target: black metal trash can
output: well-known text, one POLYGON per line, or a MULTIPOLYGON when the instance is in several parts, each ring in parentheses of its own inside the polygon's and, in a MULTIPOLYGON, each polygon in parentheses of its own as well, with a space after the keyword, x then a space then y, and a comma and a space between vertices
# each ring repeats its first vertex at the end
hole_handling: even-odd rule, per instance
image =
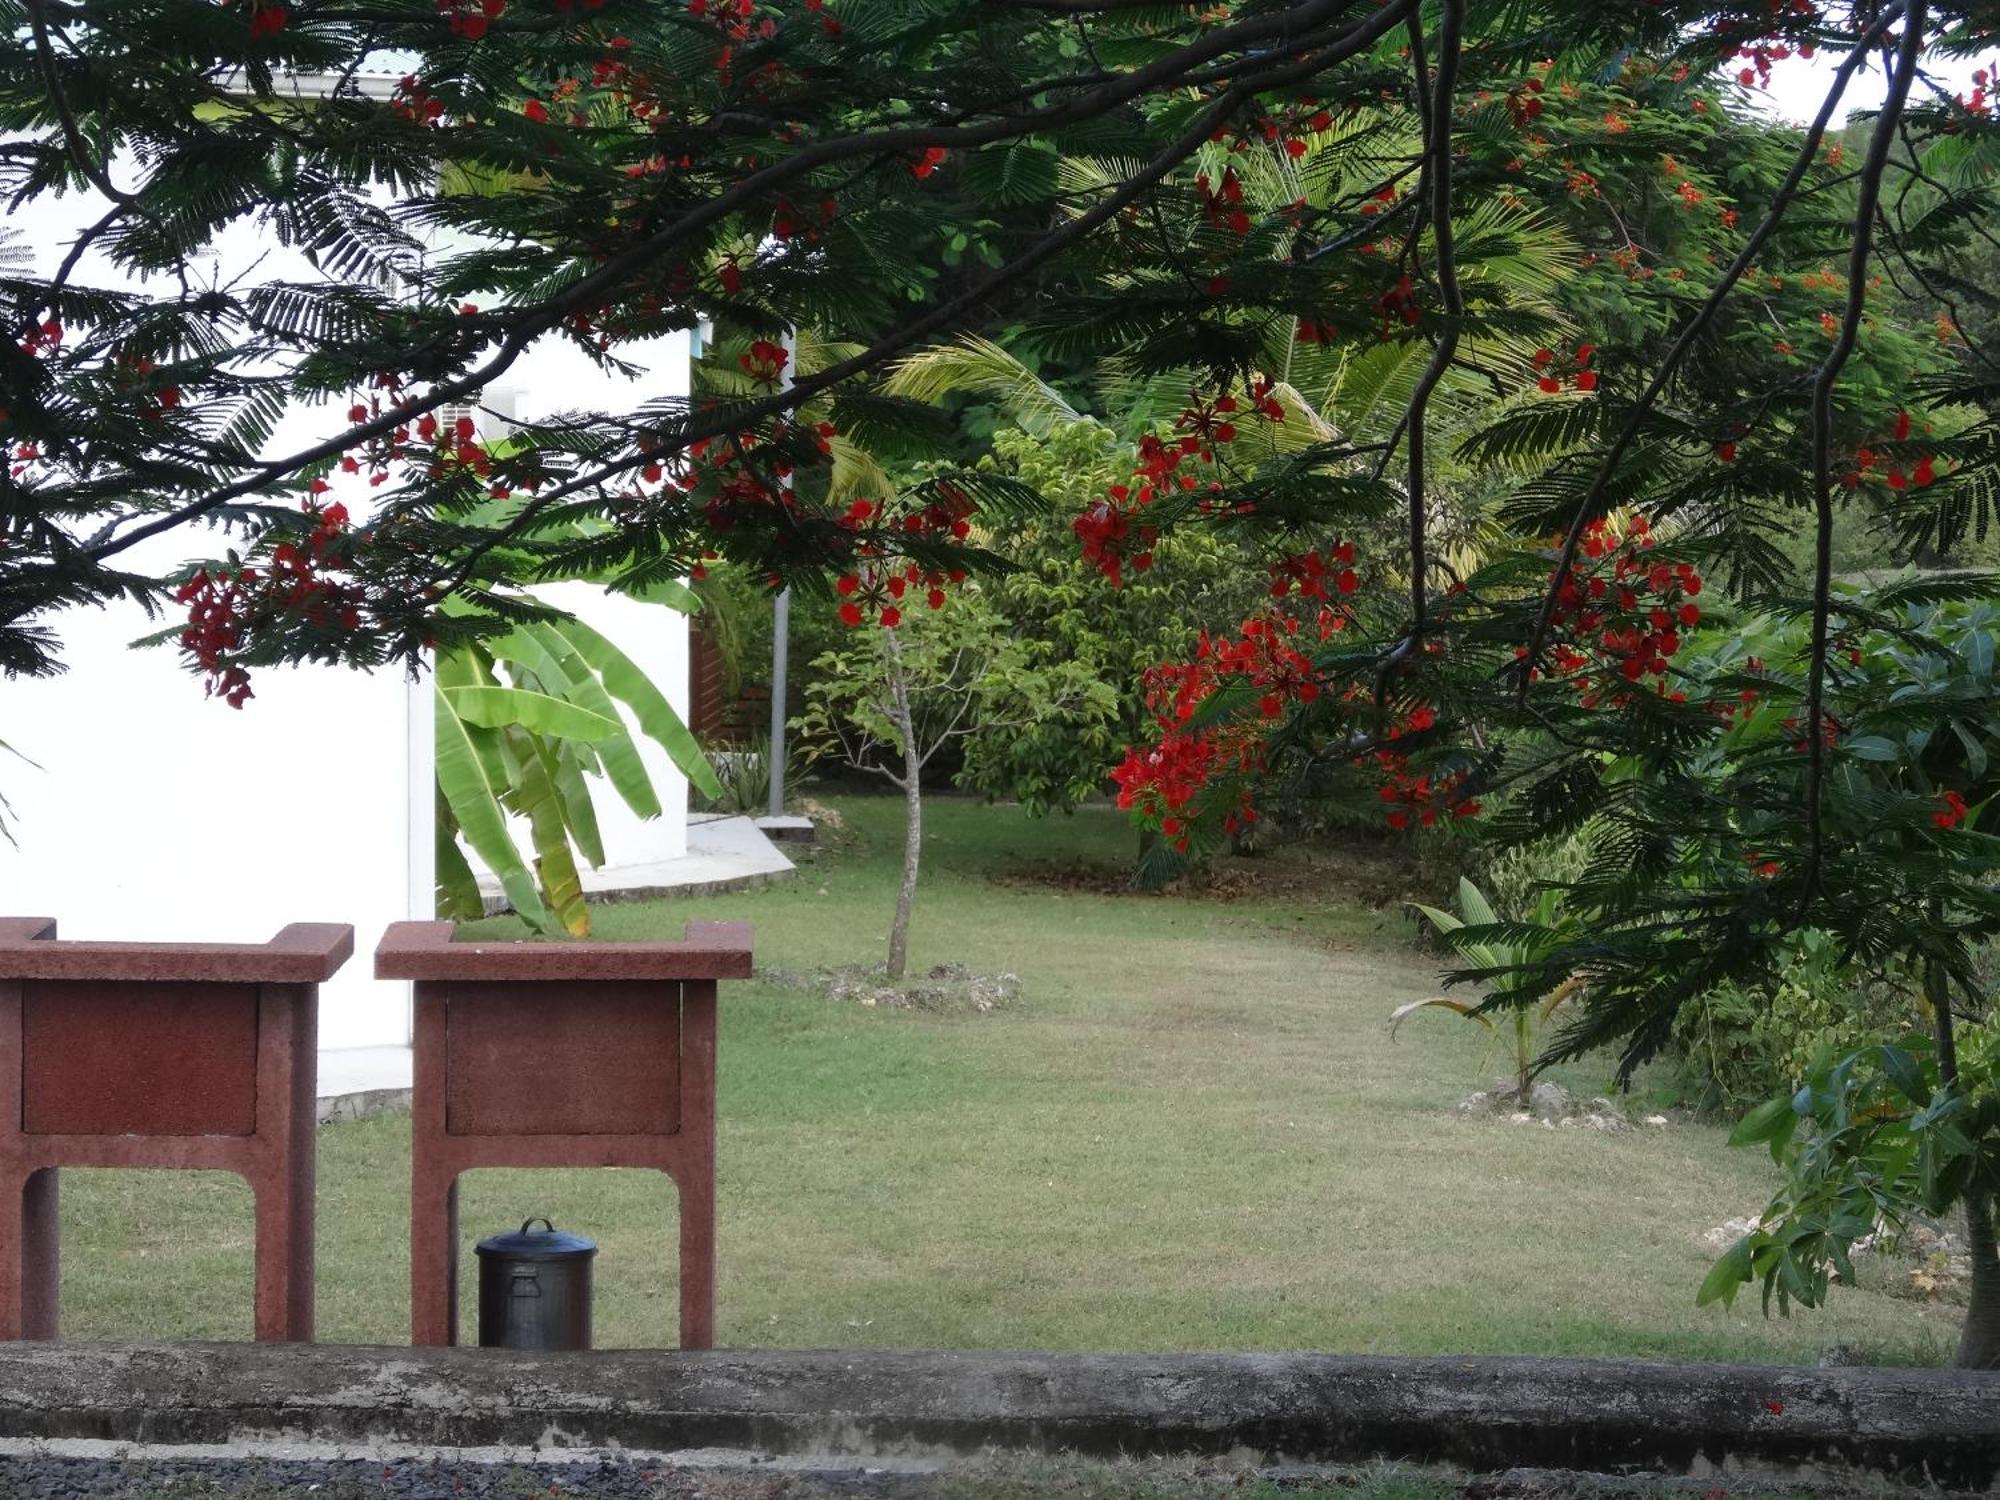
POLYGON ((556 1230, 548 1218, 526 1220, 519 1231, 500 1234, 479 1241, 474 1249, 479 1262, 478 1343, 481 1347, 557 1350, 589 1349, 592 1345, 592 1268, 598 1246, 588 1239, 556 1230))

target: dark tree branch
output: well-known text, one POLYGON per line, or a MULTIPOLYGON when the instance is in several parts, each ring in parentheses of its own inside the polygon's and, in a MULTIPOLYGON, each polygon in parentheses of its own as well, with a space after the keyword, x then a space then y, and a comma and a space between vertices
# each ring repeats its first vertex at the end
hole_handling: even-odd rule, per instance
POLYGON ((131 207, 136 196, 115 187, 106 168, 94 162, 61 83, 42 0, 24 0, 34 40, 38 67, 49 95, 50 103, 57 113, 68 153, 79 170, 105 197, 122 206, 131 207))
MULTIPOLYGON (((1455 357, 1465 306, 1457 277, 1451 204, 1453 100, 1462 38, 1465 0, 1443 0, 1436 77, 1423 106, 1427 157, 1423 180, 1429 191, 1428 215, 1435 240, 1435 273, 1445 310, 1446 324, 1407 406, 1405 419, 1408 447, 1408 524, 1411 553, 1411 638, 1420 638, 1425 630, 1427 594, 1426 515, 1427 493, 1425 424, 1430 398, 1455 357)), ((1409 23, 1412 51, 1422 69, 1423 38, 1420 19, 1414 13, 1409 23)))
POLYGON ((1802 885, 1808 902, 1819 893, 1824 851, 1822 792, 1826 760, 1824 696, 1829 627, 1834 510, 1832 462, 1834 388, 1857 342, 1867 299, 1867 282, 1882 182, 1922 51, 1927 0, 1909 0, 1894 74, 1873 129, 1861 173, 1849 261, 1846 303, 1836 341, 1816 373, 1812 394, 1812 449, 1816 519, 1813 586, 1813 606, 1806 721, 1808 763, 1805 793, 1809 851, 1802 885))

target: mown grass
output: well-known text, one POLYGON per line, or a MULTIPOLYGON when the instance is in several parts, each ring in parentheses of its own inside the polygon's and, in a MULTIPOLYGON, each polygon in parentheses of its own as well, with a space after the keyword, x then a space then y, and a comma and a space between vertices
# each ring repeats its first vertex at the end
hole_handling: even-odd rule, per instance
MULTIPOLYGON (((727 985, 721 1006, 720 1341, 731 1345, 1506 1352, 1810 1362, 1836 1342, 1880 1362, 1937 1362, 1955 1331, 1955 1312, 1852 1289, 1823 1311, 1767 1321, 1753 1303, 1697 1311, 1693 1294, 1708 1263, 1700 1232, 1763 1204, 1773 1183, 1767 1158, 1726 1148, 1721 1128, 1684 1121, 1616 1136, 1454 1120, 1449 1106, 1498 1070, 1476 1028, 1430 1012, 1388 1037, 1387 1011, 1437 988, 1398 908, 1372 910, 1299 879, 1256 901, 1146 897, 1004 877, 1029 868, 1118 865, 1130 853, 1130 831, 1109 811, 1036 822, 1013 810, 945 800, 931 809, 912 960, 1019 973, 1022 1002, 994 1015, 939 1015, 844 1006, 764 982, 727 985)), ((135 1174, 67 1174, 66 1330, 76 1336, 243 1336, 248 1323, 248 1199, 234 1184, 135 1174)), ((876 958, 891 905, 899 807, 865 797, 845 801, 846 833, 789 885, 716 898, 600 907, 600 938, 670 938, 688 918, 752 920, 760 964, 795 968, 876 958)), ((663 1180, 618 1173, 483 1174, 467 1179, 467 1239, 541 1212, 600 1241, 598 1335, 606 1346, 673 1341, 672 1193, 663 1180)), ((319 1324, 323 1340, 395 1343, 407 1338, 407 1124, 386 1118, 322 1132, 319 1324)), ((1569 1069, 1564 1081, 1587 1092, 1604 1088, 1609 1067, 1569 1069)))

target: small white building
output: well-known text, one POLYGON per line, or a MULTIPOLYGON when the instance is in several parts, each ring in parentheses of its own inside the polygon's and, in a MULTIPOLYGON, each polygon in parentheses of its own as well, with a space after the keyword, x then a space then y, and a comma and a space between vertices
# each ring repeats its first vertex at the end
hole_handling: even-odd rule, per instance
MULTIPOLYGON (((240 712, 208 698, 170 645, 136 652, 128 644, 173 622, 127 606, 53 615, 67 671, 53 679, 0 679, 0 738, 25 760, 0 753, 0 793, 11 806, 11 845, 0 841, 0 913, 56 917, 66 938, 259 941, 290 921, 342 921, 356 926, 358 954, 321 993, 322 1089, 391 1085, 410 1034, 408 985, 373 981, 369 952, 389 921, 434 915, 431 687, 392 669, 369 674, 328 667, 270 668, 253 674, 254 699, 240 712)), ((620 409, 689 391, 691 337, 681 334, 620 348, 621 358, 645 371, 635 382, 608 375, 575 348, 552 336, 531 347, 480 404, 523 420, 597 407, 620 409)), ((632 656, 686 718, 689 644, 684 616, 571 583, 544 596, 588 621, 632 656)), ((654 865, 686 854, 686 781, 656 744, 635 732, 665 812, 642 822, 610 791, 597 800, 608 866, 654 865)), ((300 281, 318 274, 303 254, 277 244, 256 223, 229 229, 202 273, 219 286, 239 277, 300 281)), ((80 229, 103 213, 103 203, 82 195, 30 205, 10 219, 42 275, 51 273, 80 229)), ((342 428, 345 401, 289 411, 266 450, 291 453, 342 428)), ((221 535, 192 530, 153 539, 134 566, 161 569, 224 548, 221 535)), ((75 271, 76 285, 129 285, 131 280, 94 255, 75 271)), ((356 475, 333 492, 358 517, 368 512, 370 490, 356 475)))

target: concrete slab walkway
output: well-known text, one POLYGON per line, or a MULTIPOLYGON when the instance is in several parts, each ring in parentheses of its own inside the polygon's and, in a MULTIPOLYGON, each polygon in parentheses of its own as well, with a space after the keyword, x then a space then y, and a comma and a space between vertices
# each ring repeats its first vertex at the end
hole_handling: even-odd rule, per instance
MULTIPOLYGON (((686 854, 674 859, 580 870, 580 881, 587 896, 599 899, 643 899, 677 895, 694 896, 751 888, 792 877, 796 867, 747 815, 693 814, 688 817, 686 854)), ((496 915, 509 909, 496 878, 482 873, 480 883, 488 914, 496 915)))

